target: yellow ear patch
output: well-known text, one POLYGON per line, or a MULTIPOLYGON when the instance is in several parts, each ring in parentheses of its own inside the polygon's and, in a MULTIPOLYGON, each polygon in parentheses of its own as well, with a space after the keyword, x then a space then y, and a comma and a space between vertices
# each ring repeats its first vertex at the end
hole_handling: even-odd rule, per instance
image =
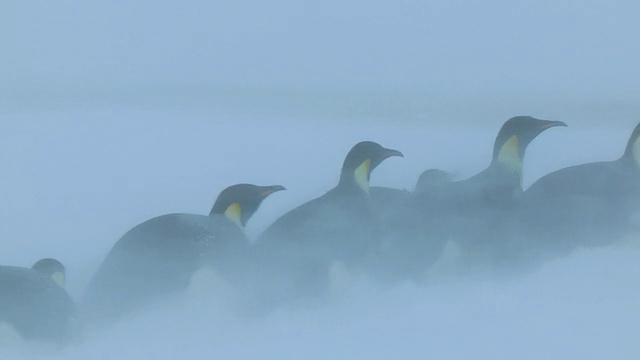
POLYGON ((56 272, 52 274, 51 277, 60 287, 64 287, 65 285, 65 277, 64 273, 60 272, 56 272))
POLYGON ((369 194, 369 179, 371 160, 367 159, 360 165, 355 169, 354 174, 354 178, 359 187, 366 193, 369 194))
POLYGON ((522 173, 522 159, 520 159, 518 151, 519 140, 517 136, 513 135, 503 144, 499 151, 497 160, 501 164, 505 165, 514 171, 518 173, 522 173))
POLYGON ((241 220, 241 209, 240 204, 236 203, 232 203, 232 204, 228 206, 224 214, 228 219, 234 223, 241 229, 243 229, 243 226, 241 220))

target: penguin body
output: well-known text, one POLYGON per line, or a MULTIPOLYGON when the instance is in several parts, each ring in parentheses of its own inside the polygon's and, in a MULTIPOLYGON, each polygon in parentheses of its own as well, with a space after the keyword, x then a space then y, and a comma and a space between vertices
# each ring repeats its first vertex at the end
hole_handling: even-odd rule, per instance
POLYGON ((622 157, 616 160, 583 164, 564 168, 546 175, 535 182, 525 191, 519 214, 523 238, 528 241, 522 252, 537 254, 543 258, 565 254, 579 246, 593 246, 611 244, 633 230, 632 217, 640 207, 640 143, 638 139, 640 132, 640 125, 638 125, 627 143, 627 148, 622 157))
MULTIPOLYGON (((374 186, 370 188, 370 198, 377 215, 384 219, 393 216, 393 213, 402 207, 407 201, 413 195, 411 191, 404 189, 400 189, 378 186, 374 186)), ((437 169, 427 169, 419 177, 413 192, 419 193, 424 192, 432 192, 437 193, 441 186, 452 181, 453 176, 447 172, 437 169)))
POLYGON ((83 304, 87 317, 93 321, 111 321, 158 302, 183 294, 189 285, 192 275, 200 269, 206 266, 222 273, 229 273, 235 265, 247 252, 248 243, 242 228, 265 197, 276 191, 285 189, 280 186, 262 187, 246 184, 240 184, 225 189, 219 196, 209 216, 193 214, 169 214, 156 217, 139 224, 123 235, 113 247, 100 266, 86 290, 83 304))
POLYGON ((271 285, 267 297, 275 297, 275 303, 288 297, 312 299, 322 297, 329 287, 329 269, 336 263, 355 268, 359 267, 371 252, 378 246, 380 233, 379 222, 371 205, 369 195, 369 178, 372 171, 385 159, 392 156, 403 156, 399 151, 384 148, 377 143, 365 141, 355 145, 346 156, 338 185, 323 195, 301 205, 282 216, 266 229, 255 244, 255 251, 258 256, 262 274, 269 277, 264 281, 271 285))
POLYGON ((71 340, 75 336, 77 323, 75 304, 65 290, 50 276, 55 274, 45 274, 33 269, 11 266, 0 266, 0 322, 5 322, 9 324, 26 340, 30 340, 65 343, 71 340))
POLYGON ((91 314, 90 319, 94 316, 116 318, 173 295, 180 294, 187 289, 192 275, 201 268, 215 262, 213 258, 225 262, 227 257, 236 256, 247 246, 245 236, 236 226, 221 215, 207 216, 192 214, 167 214, 146 221, 136 226, 126 233, 113 247, 94 276, 86 292, 84 302, 91 314))
POLYGON ((466 180, 439 182, 412 194, 396 211, 394 217, 385 219, 387 231, 386 240, 389 257, 386 261, 390 277, 397 279, 421 279, 432 264, 438 260, 447 242, 454 242, 460 250, 462 271, 466 272, 480 264, 490 266, 501 261, 501 248, 508 239, 512 211, 516 206, 522 195, 522 164, 528 144, 546 129, 558 126, 567 126, 563 122, 542 120, 527 116, 520 116, 509 119, 505 122, 498 133, 494 145, 492 161, 488 168, 466 180))
POLYGON ((375 211, 376 215, 382 219, 393 216, 395 211, 403 205, 411 195, 411 191, 403 189, 390 188, 390 187, 375 186, 370 188, 370 201, 372 206, 375 211))

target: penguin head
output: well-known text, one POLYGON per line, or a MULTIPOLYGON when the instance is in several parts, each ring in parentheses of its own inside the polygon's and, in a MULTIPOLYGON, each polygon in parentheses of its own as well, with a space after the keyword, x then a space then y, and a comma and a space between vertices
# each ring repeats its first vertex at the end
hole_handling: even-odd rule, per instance
POLYGON ((66 277, 66 273, 65 268, 62 263, 55 259, 50 258, 46 258, 37 261, 32 267, 32 270, 45 277, 50 278, 54 281, 61 287, 65 287, 66 277))
POLYGON ((282 185, 260 186, 249 184, 236 184, 224 189, 218 196, 209 215, 219 214, 223 215, 243 230, 251 217, 257 210, 263 200, 272 193, 286 189, 282 185))
POLYGON ((636 166, 640 166, 640 123, 635 128, 630 137, 628 141, 626 149, 622 159, 627 159, 632 161, 636 166))
POLYGON ((367 194, 369 193, 369 183, 371 172, 384 160, 390 157, 395 156, 403 157, 403 154, 399 151, 382 147, 377 143, 370 141, 362 141, 351 148, 344 161, 342 168, 339 186, 350 186, 355 185, 367 194))
POLYGON ((510 119, 505 122, 499 132, 494 143, 493 158, 493 163, 505 166, 511 170, 518 173, 522 173, 522 163, 527 146, 542 132, 550 128, 560 126, 566 127, 567 125, 563 122, 537 119, 530 116, 518 116, 510 119))
POLYGON ((442 170, 438 169, 428 169, 423 172, 419 177, 415 188, 415 192, 425 192, 431 190, 436 187, 450 182, 453 180, 453 175, 442 170))

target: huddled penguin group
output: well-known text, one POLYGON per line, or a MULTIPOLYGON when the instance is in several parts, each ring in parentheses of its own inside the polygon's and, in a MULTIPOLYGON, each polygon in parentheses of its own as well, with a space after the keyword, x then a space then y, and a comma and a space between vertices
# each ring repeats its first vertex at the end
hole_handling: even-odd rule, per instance
POLYGON ((371 173, 389 157, 404 157, 403 153, 371 141, 360 141, 348 151, 339 174, 337 185, 321 196, 304 203, 281 216, 252 243, 245 235, 245 226, 267 196, 286 189, 280 185, 263 186, 239 184, 228 187, 219 194, 209 215, 187 214, 168 214, 152 218, 130 229, 114 244, 91 279, 77 307, 64 289, 64 266, 54 259, 43 259, 30 268, 0 266, 0 322, 11 324, 26 340, 68 341, 80 328, 113 322, 184 294, 194 274, 201 269, 211 269, 248 296, 247 303, 263 312, 281 307, 321 300, 331 292, 333 279, 340 271, 365 275, 386 285, 424 279, 435 262, 439 261, 446 246, 456 246, 460 271, 465 273, 539 263, 581 247, 615 242, 632 231, 640 196, 640 124, 634 129, 623 154, 618 160, 572 166, 546 175, 525 190, 522 185, 525 152, 532 141, 548 129, 568 126, 563 122, 518 116, 505 121, 494 142, 491 163, 483 172, 464 180, 456 180, 446 171, 431 168, 420 175, 413 190, 370 187, 371 173))

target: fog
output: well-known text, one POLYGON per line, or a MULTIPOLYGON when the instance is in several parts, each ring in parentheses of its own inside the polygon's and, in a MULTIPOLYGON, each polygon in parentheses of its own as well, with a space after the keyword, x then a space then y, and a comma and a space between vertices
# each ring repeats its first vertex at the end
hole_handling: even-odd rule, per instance
MULTIPOLYGON (((503 119, 490 120, 481 131, 459 126, 384 124, 348 125, 331 122, 243 119, 180 112, 100 111, 70 111, 7 116, 2 137, 3 191, 2 263, 27 266, 42 256, 54 256, 67 264, 70 293, 77 299, 96 267, 114 242, 128 229, 152 216, 174 212, 207 213, 218 191, 235 182, 282 183, 290 189, 267 199, 249 224, 248 235, 253 238, 281 213, 335 185, 344 153, 359 139, 371 139, 402 150, 407 157, 383 163, 372 175, 372 184, 411 188, 418 174, 426 167, 438 166, 464 177, 488 165, 492 141, 503 119)), ((326 306, 273 312, 264 318, 250 320, 234 313, 232 284, 222 284, 209 274, 199 274, 184 302, 148 311, 107 330, 86 333, 78 343, 62 349, 18 341, 4 341, 2 358, 62 358, 186 358, 237 357, 288 358, 365 357, 378 358, 436 356, 440 358, 480 357, 507 358, 573 357, 594 358, 605 356, 632 358, 640 351, 633 335, 640 292, 636 290, 639 248, 633 239, 619 246, 599 249, 585 249, 548 263, 532 272, 509 280, 460 280, 440 270, 424 287, 406 283, 384 291, 362 279, 349 282, 326 306)), ((622 121, 603 132, 577 126, 546 133, 535 140, 527 154, 526 183, 566 163, 618 157, 634 124, 622 121)))
MULTIPOLYGON (((382 163, 372 175, 372 184, 412 189, 419 174, 427 168, 440 168, 463 180, 489 165, 494 137, 504 120, 520 114, 565 121, 570 127, 544 132, 528 147, 524 171, 524 187, 550 171, 584 162, 619 158, 631 131, 640 119, 638 66, 640 50, 636 45, 638 3, 620 2, 381 2, 302 1, 214 3, 201 1, 173 2, 10 2, 0 5, 0 39, 4 46, 0 69, 0 153, 2 197, 0 264, 28 266, 41 257, 55 257, 67 265, 68 291, 77 300, 98 265, 118 238, 134 225, 157 215, 175 212, 208 214, 218 192, 233 183, 282 184, 289 189, 267 198, 246 228, 251 240, 283 213, 335 186, 346 151, 359 140, 372 140, 404 152, 405 158, 382 163)), ((636 337, 640 246, 633 235, 623 243, 605 248, 582 249, 521 275, 505 279, 464 280, 448 274, 445 262, 425 284, 402 283, 384 290, 361 278, 348 279, 326 305, 277 311, 255 320, 234 313, 234 288, 209 273, 200 273, 181 302, 146 311, 105 330, 88 331, 76 342, 64 348, 22 341, 11 329, 0 327, 0 357, 4 359, 39 359, 300 358, 437 358, 444 359, 637 358, 640 352, 636 337)))
MULTIPOLYGON (((634 39, 638 29, 636 18, 640 5, 634 2, 522 1, 346 1, 244 1, 227 3, 192 0, 181 2, 140 0, 135 2, 66 0, 57 2, 9 0, 0 5, 3 52, 0 66, 2 111, 83 102, 111 103, 115 101, 142 102, 152 96, 164 103, 186 102, 203 105, 211 102, 211 91, 233 96, 238 92, 261 92, 295 101, 302 90, 318 97, 317 91, 349 91, 396 95, 401 91, 416 91, 485 101, 493 99, 510 105, 562 100, 619 111, 633 105, 639 94, 636 73, 640 52, 634 39)), ((415 100, 403 106, 417 106, 415 100)))

